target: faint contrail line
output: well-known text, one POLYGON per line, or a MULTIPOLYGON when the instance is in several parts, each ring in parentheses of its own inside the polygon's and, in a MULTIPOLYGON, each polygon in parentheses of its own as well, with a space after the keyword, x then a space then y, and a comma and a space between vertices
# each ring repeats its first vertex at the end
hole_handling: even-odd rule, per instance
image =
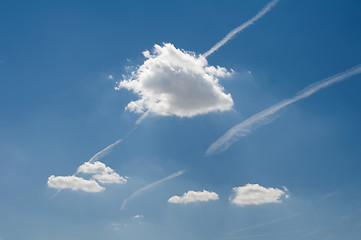
MULTIPOLYGON (((130 130, 124 138, 122 139, 119 139, 102 150, 97 153, 92 157, 90 159, 88 162, 89 163, 93 163, 98 160, 104 157, 108 154, 109 154, 112 149, 117 145, 123 141, 123 140, 124 139, 129 136, 129 135, 133 133, 133 132, 136 128, 135 126, 134 128, 130 130)), ((79 172, 77 172, 73 175, 75 175, 79 172)))
POLYGON ((170 175, 166 177, 151 183, 141 188, 136 191, 131 195, 123 201, 120 209, 123 210, 124 210, 128 202, 129 202, 133 199, 139 195, 143 192, 149 189, 154 187, 159 184, 176 177, 182 175, 185 171, 186 170, 181 170, 177 172, 170 175))
POLYGON ((279 235, 283 235, 299 233, 303 233, 313 231, 309 229, 306 229, 304 230, 287 231, 283 232, 269 233, 261 234, 245 235, 232 237, 224 238, 222 240, 239 239, 255 238, 264 237, 275 236, 279 235))
POLYGON ((239 32, 246 28, 255 22, 263 16, 268 12, 276 5, 279 0, 272 0, 272 1, 268 3, 265 7, 254 16, 250 19, 241 25, 234 29, 225 36, 222 40, 217 43, 209 50, 203 54, 204 58, 208 56, 224 45, 226 43, 235 35, 239 32))
POLYGON ((209 148, 206 151, 206 155, 210 155, 222 152, 229 148, 230 146, 240 138, 245 136, 255 129, 259 127, 268 123, 271 116, 287 106, 300 100, 308 97, 324 88, 353 76, 361 73, 361 64, 356 66, 341 73, 337 74, 325 79, 312 84, 300 91, 293 97, 282 101, 254 115, 238 124, 230 129, 222 136, 218 140, 211 144, 209 148))
POLYGON ((111 144, 99 152, 94 155, 88 162, 91 163, 93 163, 98 160, 107 155, 112 149, 114 147, 118 144, 124 140, 122 139, 120 139, 115 142, 111 144))
MULTIPOLYGON (((301 214, 293 214, 291 215, 279 218, 266 222, 265 222, 251 226, 245 227, 243 227, 228 233, 227 235, 226 233, 226 237, 232 235, 236 233, 247 231, 252 229, 256 229, 262 227, 276 223, 281 222, 288 219, 293 218, 300 215, 301 214)), ((221 238, 224 239, 226 238, 221 238)))

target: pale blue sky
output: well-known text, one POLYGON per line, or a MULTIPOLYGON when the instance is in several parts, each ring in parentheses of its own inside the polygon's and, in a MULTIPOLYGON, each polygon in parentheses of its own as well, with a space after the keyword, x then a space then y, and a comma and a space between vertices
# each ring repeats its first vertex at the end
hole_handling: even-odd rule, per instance
POLYGON ((124 89, 115 92, 115 81, 120 81, 127 68, 140 66, 145 60, 141 52, 152 49, 154 44, 171 43, 177 48, 201 54, 208 50, 231 30, 254 16, 269 1, 259 0, 237 1, 21 1, 2 1, 0 9, 0 146, 1 156, 0 181, 0 239, 58 240, 135 239, 179 240, 228 239, 345 239, 359 239, 361 235, 361 147, 360 74, 327 88, 286 108, 277 114, 271 123, 260 128, 233 144, 228 150, 217 155, 205 156, 206 149, 231 127, 272 105, 292 96, 307 85, 348 69, 361 63, 361 2, 356 0, 336 1, 280 1, 271 11, 207 58, 209 64, 235 70, 233 75, 220 81, 226 92, 231 94, 234 102, 233 110, 206 114, 189 118, 151 116, 143 120, 131 135, 125 137, 141 115, 124 110, 127 104, 139 97, 124 89), (107 185, 105 191, 98 193, 63 190, 55 198, 50 198, 57 190, 46 186, 49 175, 64 176, 73 174, 81 164, 119 138, 126 138, 101 160, 120 175, 129 177, 127 184, 107 185), (238 206, 229 202, 233 188, 248 184, 258 184, 267 188, 288 188, 290 197, 279 203, 245 206, 238 206), (190 190, 200 191, 204 190, 218 193, 219 200, 186 204, 172 204, 167 202, 171 196, 179 196, 190 190), (185 173, 145 191, 128 203, 124 210, 120 210, 122 202, 138 189, 183 169, 185 173))

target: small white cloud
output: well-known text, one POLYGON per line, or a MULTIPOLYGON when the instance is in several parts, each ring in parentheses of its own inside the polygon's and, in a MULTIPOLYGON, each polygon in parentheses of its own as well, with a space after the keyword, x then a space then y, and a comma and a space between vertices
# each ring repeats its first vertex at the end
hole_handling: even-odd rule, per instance
POLYGON ((123 184, 127 182, 127 178, 121 176, 112 169, 108 167, 103 163, 99 161, 93 162, 95 163, 86 162, 78 168, 77 172, 80 173, 90 174, 94 174, 92 177, 101 183, 105 184, 109 184, 114 183, 123 184))
POLYGON ((94 193, 102 191, 106 189, 102 187, 94 180, 87 180, 80 177, 72 176, 57 176, 51 175, 48 179, 47 183, 50 188, 63 189, 70 189, 74 191, 81 191, 90 192, 94 193))
POLYGON ((142 215, 136 215, 132 218, 137 219, 143 219, 145 217, 142 215))
POLYGON ((94 163, 88 162, 86 162, 79 167, 77 171, 79 173, 92 174, 96 174, 108 172, 113 172, 114 170, 109 167, 108 167, 103 163, 99 161, 95 161, 94 163))
POLYGON ((108 78, 109 79, 111 80, 115 78, 111 75, 109 75, 108 78))
POLYGON ((113 173, 97 174, 93 175, 93 178, 101 183, 106 184, 113 184, 111 183, 123 184, 127 182, 127 179, 125 177, 119 176, 120 175, 114 172, 113 173))
POLYGON ((237 205, 241 206, 252 205, 259 205, 269 203, 280 203, 282 202, 281 197, 284 195, 288 196, 285 192, 280 189, 274 188, 266 188, 261 186, 257 184, 246 184, 245 186, 237 187, 233 188, 234 196, 230 198, 231 203, 237 205))
POLYGON ((212 200, 217 200, 219 197, 217 193, 213 192, 209 192, 205 190, 201 191, 203 192, 189 191, 183 194, 183 196, 174 196, 170 198, 169 198, 168 202, 171 203, 179 203, 177 204, 183 203, 202 202, 206 202, 212 200))
POLYGON ((211 112, 224 111, 230 110, 234 104, 231 95, 225 93, 223 88, 219 83, 219 78, 229 77, 232 73, 225 68, 219 67, 209 66, 206 58, 202 56, 198 56, 194 53, 175 48, 172 44, 167 43, 162 46, 155 45, 152 53, 144 50, 143 54, 147 59, 136 71, 132 72, 131 76, 118 83, 117 90, 124 88, 131 90, 138 95, 141 99, 129 103, 125 109, 137 113, 143 113, 147 112, 154 115, 186 117, 190 117, 211 112))

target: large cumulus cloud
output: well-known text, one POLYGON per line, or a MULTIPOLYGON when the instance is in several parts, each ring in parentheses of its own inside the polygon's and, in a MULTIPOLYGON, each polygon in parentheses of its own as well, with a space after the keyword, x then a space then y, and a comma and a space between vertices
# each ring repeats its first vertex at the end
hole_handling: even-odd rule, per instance
POLYGON ((192 117, 197 115, 220 111, 226 111, 231 109, 233 105, 233 101, 230 94, 225 93, 224 89, 219 83, 219 78, 229 77, 233 72, 222 67, 216 66, 209 66, 206 58, 201 55, 198 56, 194 53, 175 48, 172 44, 166 42, 163 46, 155 45, 152 53, 148 51, 142 53, 147 58, 144 63, 140 66, 129 76, 117 84, 116 90, 124 88, 132 91, 138 95, 140 99, 131 102, 127 105, 126 109, 133 112, 165 116, 192 117))

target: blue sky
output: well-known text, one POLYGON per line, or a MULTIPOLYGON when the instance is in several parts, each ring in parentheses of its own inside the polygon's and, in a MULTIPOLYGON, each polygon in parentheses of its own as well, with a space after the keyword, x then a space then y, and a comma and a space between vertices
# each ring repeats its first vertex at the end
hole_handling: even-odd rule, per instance
MULTIPOLYGON (((218 104, 218 110, 182 117, 170 106, 167 111, 156 111, 152 102, 146 104, 151 114, 136 125, 141 114, 125 109, 129 102, 138 100, 139 96, 124 88, 115 90, 119 83, 146 63, 142 51, 152 50, 156 43, 164 50, 170 50, 162 43, 172 43, 174 48, 194 52, 197 59, 233 29, 250 19, 269 2, 261 0, 238 1, 52 1, 2 1, 0 12, 0 133, 1 166, 0 171, 0 240, 16 239, 85 239, 278 239, 358 239, 361 235, 361 183, 360 164, 361 120, 360 101, 361 75, 356 75, 328 87, 277 112, 266 124, 234 142, 226 151, 207 156, 205 151, 230 128, 282 100, 291 98, 306 86, 349 69, 361 63, 361 3, 355 0, 339 1, 279 1, 276 6, 256 22, 245 29, 207 58, 208 66, 219 66, 232 73, 224 77, 209 75, 218 79, 224 94, 231 94, 233 106, 218 104), (95 154, 121 138, 121 142, 99 160, 115 173, 128 178, 125 184, 105 184, 84 172, 77 177, 95 181, 107 189, 95 193, 63 189, 54 197, 57 190, 48 185, 49 176, 71 176, 95 154), (258 184, 257 192, 278 190, 283 192, 280 196, 260 204, 237 204, 235 188, 245 189, 246 184, 258 184), (200 192, 217 193, 217 198, 193 202, 167 202, 171 198, 192 191, 200 192), (122 203, 136 191, 181 170, 185 173, 149 187, 130 200, 121 211, 122 203)), ((202 102, 204 98, 192 95, 188 99, 202 102)), ((189 104, 181 109, 183 114, 189 114, 189 104)), ((201 88, 206 96, 212 99, 207 88, 201 88)), ((163 74, 164 81, 170 80, 163 74)))

